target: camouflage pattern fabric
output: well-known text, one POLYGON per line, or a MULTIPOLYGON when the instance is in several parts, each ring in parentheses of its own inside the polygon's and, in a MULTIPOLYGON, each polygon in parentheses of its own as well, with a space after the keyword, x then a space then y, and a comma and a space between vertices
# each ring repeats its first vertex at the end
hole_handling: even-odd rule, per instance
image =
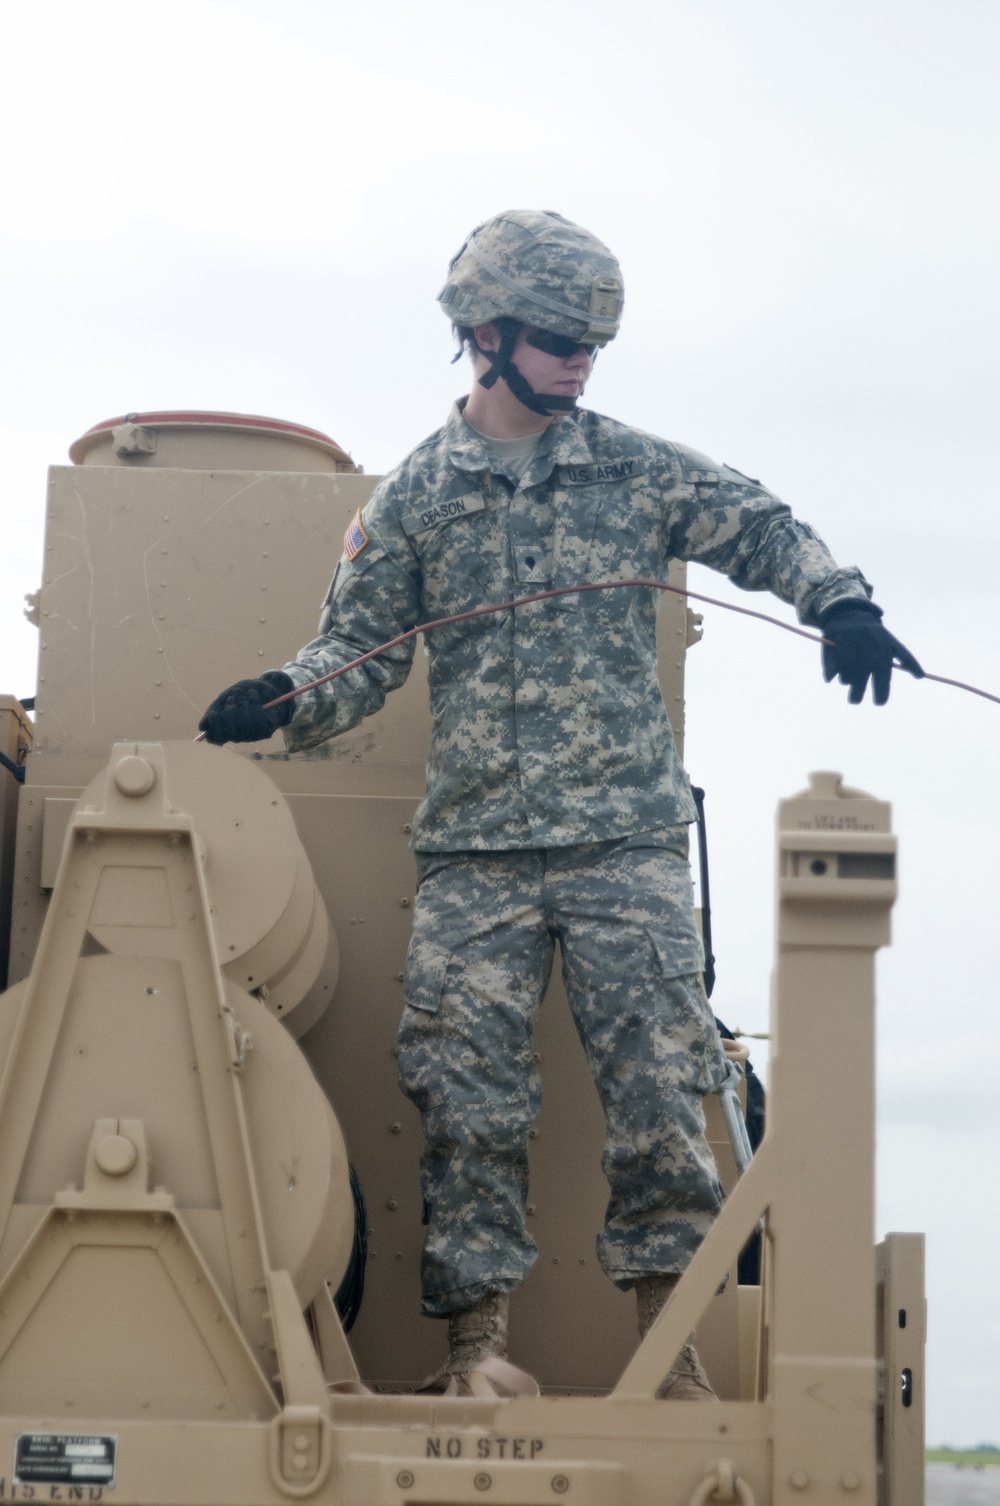
MULTIPOLYGON (((859 570, 839 568, 816 533, 762 485, 689 450, 582 409, 552 422, 520 483, 454 409, 447 423, 380 483, 350 534, 324 612, 324 631, 283 669, 300 686, 423 621, 555 586, 637 577, 666 579, 670 558, 698 561, 722 572, 745 590, 771 590, 810 624, 835 601, 871 595, 859 570)), ((689 783, 675 748, 656 676, 655 623, 659 592, 634 589, 565 597, 427 634, 432 724, 427 791, 414 822, 413 847, 422 851, 500 850, 606 841, 695 819, 689 783)), ((406 680, 414 652, 412 639, 331 684, 298 697, 285 737, 292 751, 304 750, 354 726, 406 680)))
POLYGON ((592 233, 557 214, 544 211, 506 211, 476 227, 451 262, 447 281, 437 301, 454 325, 474 326, 506 316, 580 340, 605 345, 616 335, 622 315, 624 293, 621 270, 611 251, 592 233))
POLYGON ((567 995, 606 1114, 607 1130, 602 1163, 611 1191, 605 1226, 596 1243, 601 1265, 616 1284, 628 1289, 644 1274, 682 1272, 721 1206, 722 1192, 704 1130, 702 1099, 724 1077, 724 1057, 701 981, 702 951, 693 916, 686 829, 675 827, 617 841, 544 850, 418 855, 420 882, 407 967, 407 1004, 399 1035, 399 1082, 421 1112, 425 1141, 421 1172, 428 1227, 422 1267, 423 1311, 433 1317, 469 1307, 489 1293, 517 1288, 537 1254, 524 1218, 528 1187, 528 1132, 540 1106, 540 1081, 531 1050, 534 1024, 559 938, 567 995))

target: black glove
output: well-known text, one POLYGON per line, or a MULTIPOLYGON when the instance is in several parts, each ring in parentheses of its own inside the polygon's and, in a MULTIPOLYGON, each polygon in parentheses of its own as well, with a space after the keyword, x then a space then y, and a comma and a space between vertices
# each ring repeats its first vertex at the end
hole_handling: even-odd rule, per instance
POLYGON ((250 742, 268 739, 276 729, 289 723, 293 715, 294 701, 288 701, 265 711, 264 704, 296 688, 293 680, 281 670, 268 670, 258 679, 245 679, 235 683, 214 699, 200 721, 199 727, 208 742, 220 746, 228 742, 250 742))
POLYGON ((857 599, 846 599, 835 603, 820 615, 819 621, 824 637, 833 641, 822 646, 822 663, 824 679, 829 682, 836 676, 842 684, 850 686, 849 703, 856 704, 862 701, 870 677, 874 704, 883 706, 889 698, 893 661, 917 678, 923 677, 924 672, 917 660, 881 623, 882 610, 870 602, 857 599))

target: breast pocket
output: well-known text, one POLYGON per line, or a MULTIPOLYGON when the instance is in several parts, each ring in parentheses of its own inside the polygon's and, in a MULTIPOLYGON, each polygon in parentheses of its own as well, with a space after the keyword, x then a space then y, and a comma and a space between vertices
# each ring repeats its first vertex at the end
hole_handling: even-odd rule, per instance
POLYGON ((501 504, 488 502, 479 495, 436 504, 404 518, 403 525, 420 562, 425 603, 429 613, 436 616, 469 609, 500 599, 504 578, 504 566, 509 552, 506 541, 505 512, 501 504))

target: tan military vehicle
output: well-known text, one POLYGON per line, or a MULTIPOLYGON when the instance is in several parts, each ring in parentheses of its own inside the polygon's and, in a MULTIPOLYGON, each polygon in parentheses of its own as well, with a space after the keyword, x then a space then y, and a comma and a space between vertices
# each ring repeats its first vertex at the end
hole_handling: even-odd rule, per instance
MULTIPOLYGON (((593 1251, 604 1203, 601 1109, 555 978, 536 1035, 546 1102, 533 1133, 530 1216, 541 1256, 511 1308, 516 1360, 540 1379, 541 1398, 449 1398, 415 1394, 444 1356, 443 1326, 418 1317, 419 1124, 395 1083, 394 1043, 415 878, 407 834, 422 786, 428 719, 420 655, 408 685, 357 730, 306 755, 287 756, 279 739, 237 752, 193 743, 199 713, 222 684, 283 661, 310 636, 346 526, 375 483, 328 437, 293 424, 226 414, 139 414, 91 429, 49 475, 43 582, 31 605, 41 636, 34 715, 8 696, 0 700, 0 930, 9 985, 0 1012, 0 1499, 160 1506, 274 1506, 293 1499, 358 1506, 698 1506, 707 1502, 919 1505, 923 1498, 922 1240, 901 1234, 873 1247, 873 959, 888 939, 896 869, 889 806, 822 773, 779 807, 772 1075, 766 1136, 748 1165, 729 1101, 708 1100, 710 1131, 729 1199, 658 1323, 637 1346, 632 1302, 602 1278, 593 1251), (693 1327, 720 1405, 657 1401, 658 1385, 693 1327), (759 1226, 764 1238, 759 1282, 737 1280, 738 1253, 759 1226)), ((694 635, 682 597, 665 595, 660 619, 662 688, 681 739, 684 649, 694 635)))

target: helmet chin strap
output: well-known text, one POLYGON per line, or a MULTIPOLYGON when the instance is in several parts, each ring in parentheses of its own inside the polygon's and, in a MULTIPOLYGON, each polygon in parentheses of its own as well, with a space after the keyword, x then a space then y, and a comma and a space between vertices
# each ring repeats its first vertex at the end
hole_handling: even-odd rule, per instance
POLYGON ((496 351, 481 351, 490 364, 490 369, 479 378, 480 385, 489 390, 502 377, 516 399, 529 410, 543 416, 550 416, 575 409, 577 405, 577 398, 566 395, 537 394, 512 361, 513 353, 522 322, 505 316, 494 321, 500 332, 500 344, 496 351))

